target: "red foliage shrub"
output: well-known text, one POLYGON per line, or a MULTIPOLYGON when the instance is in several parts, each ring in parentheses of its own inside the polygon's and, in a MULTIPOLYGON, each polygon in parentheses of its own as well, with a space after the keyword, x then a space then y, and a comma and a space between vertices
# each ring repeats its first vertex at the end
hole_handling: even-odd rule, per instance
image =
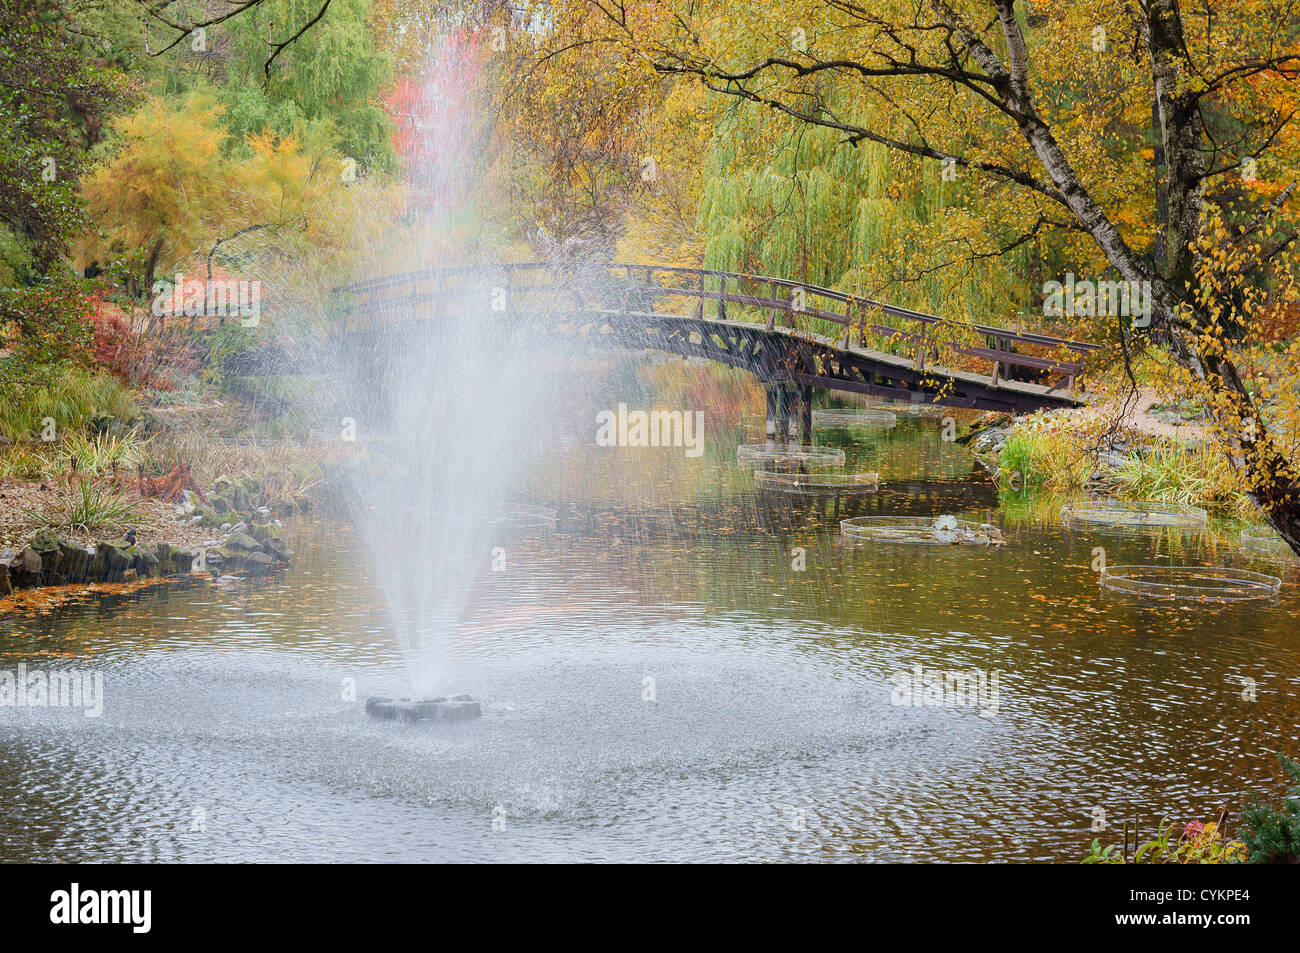
POLYGON ((176 335, 145 335, 135 327, 128 312, 99 295, 92 295, 93 357, 96 363, 130 386, 160 390, 175 390, 174 373, 192 371, 197 366, 186 340, 177 340, 176 335))

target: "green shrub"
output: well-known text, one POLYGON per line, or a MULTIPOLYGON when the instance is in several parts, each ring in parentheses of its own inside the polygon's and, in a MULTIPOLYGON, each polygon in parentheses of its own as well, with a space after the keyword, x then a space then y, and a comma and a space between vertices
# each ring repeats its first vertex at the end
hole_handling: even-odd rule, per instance
POLYGON ((202 374, 203 382, 219 387, 224 387, 227 375, 227 364, 232 360, 257 349, 259 345, 258 335, 251 329, 239 323, 232 323, 221 326, 213 332, 209 339, 209 352, 202 374))
POLYGON ((97 475, 121 469, 131 470, 144 459, 137 430, 132 429, 120 435, 100 434, 90 435, 77 431, 66 438, 60 452, 67 468, 73 472, 97 475))
POLYGON ((0 432, 15 441, 28 437, 39 438, 44 428, 44 421, 48 418, 54 421, 57 436, 81 430, 97 417, 109 416, 128 421, 135 416, 135 406, 131 395, 117 379, 107 374, 73 365, 64 367, 45 385, 17 389, 12 399, 0 401, 0 432))
POLYGON ((101 488, 88 478, 78 482, 76 494, 68 501, 56 508, 43 512, 27 511, 27 517, 37 523, 58 529, 67 529, 93 532, 103 529, 119 529, 138 522, 142 517, 139 504, 110 489, 101 488))
POLYGON ((1157 825, 1156 837, 1139 845, 1136 829, 1133 833, 1133 855, 1129 855, 1129 831, 1126 823, 1124 831, 1124 844, 1102 847, 1099 839, 1094 839, 1089 853, 1082 862, 1086 864, 1226 864, 1246 862, 1246 848, 1242 841, 1229 839, 1225 831, 1226 808, 1217 818, 1205 823, 1194 821, 1185 825, 1181 833, 1177 833, 1177 823, 1166 824, 1163 820, 1157 825))
POLYGON ((1300 860, 1300 764, 1280 753, 1278 757, 1287 776, 1295 783, 1290 787, 1280 809, 1261 801, 1254 794, 1242 812, 1244 824, 1243 836, 1251 863, 1285 863, 1300 860))

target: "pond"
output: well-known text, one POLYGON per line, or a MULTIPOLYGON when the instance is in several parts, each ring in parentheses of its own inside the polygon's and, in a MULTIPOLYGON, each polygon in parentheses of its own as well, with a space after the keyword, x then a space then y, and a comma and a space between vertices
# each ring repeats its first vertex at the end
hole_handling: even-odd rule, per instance
POLYGON ((709 451, 696 460, 673 448, 595 448, 582 414, 527 497, 558 512, 554 533, 515 540, 473 576, 473 599, 447 649, 447 682, 482 699, 483 718, 466 724, 410 726, 370 721, 362 709, 366 696, 404 692, 403 666, 361 529, 327 514, 297 517, 286 528, 297 556, 287 572, 260 582, 206 582, 151 589, 134 598, 0 620, 0 669, 81 669, 103 674, 103 715, 62 708, 0 708, 0 857, 8 861, 780 861, 1077 861, 1095 836, 1117 840, 1124 819, 1207 819, 1219 806, 1239 807, 1247 793, 1281 794, 1275 751, 1300 754, 1300 604, 1292 572, 1277 601, 1231 605, 1151 604, 1101 592, 1093 566, 1097 546, 1111 563, 1249 563, 1214 533, 1109 535, 1062 528, 1051 504, 1025 497, 1006 505, 966 449, 945 440, 937 417, 902 417, 895 429, 818 435, 849 453, 848 469, 880 471, 880 490, 818 520, 815 503, 755 491, 751 471, 736 467, 735 446, 762 438, 748 405, 709 434, 709 451), (837 515, 946 514, 1002 527, 1005 546, 849 545, 838 538, 837 515), (940 673, 971 673, 970 693, 931 694, 925 681, 940 673))

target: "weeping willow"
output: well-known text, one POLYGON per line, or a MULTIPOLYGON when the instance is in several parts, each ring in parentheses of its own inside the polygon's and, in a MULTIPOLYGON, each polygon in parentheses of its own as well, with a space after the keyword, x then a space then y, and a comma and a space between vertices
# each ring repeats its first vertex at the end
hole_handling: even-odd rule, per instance
POLYGON ((997 241, 971 211, 982 197, 970 181, 944 181, 936 162, 899 155, 869 142, 849 147, 836 132, 781 121, 767 111, 745 103, 721 116, 712 136, 700 201, 698 227, 704 242, 705 268, 770 275, 890 301, 895 304, 969 321, 999 320, 1032 307, 1039 265, 1032 243, 996 257, 972 259, 971 248, 985 249, 997 241))

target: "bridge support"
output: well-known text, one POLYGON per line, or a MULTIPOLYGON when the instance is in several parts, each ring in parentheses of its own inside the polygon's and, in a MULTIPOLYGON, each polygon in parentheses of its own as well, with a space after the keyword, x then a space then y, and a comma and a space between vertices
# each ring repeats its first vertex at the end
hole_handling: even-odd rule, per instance
POLYGON ((764 384, 765 402, 765 437, 770 449, 777 439, 778 431, 778 418, 780 410, 780 393, 777 385, 764 384))
POLYGON ((766 420, 765 434, 767 442, 784 441, 807 444, 812 444, 812 386, 787 383, 766 383, 765 388, 766 420))
POLYGON ((812 401, 813 389, 811 385, 806 385, 799 388, 799 428, 801 443, 809 446, 813 443, 812 420, 812 401))

